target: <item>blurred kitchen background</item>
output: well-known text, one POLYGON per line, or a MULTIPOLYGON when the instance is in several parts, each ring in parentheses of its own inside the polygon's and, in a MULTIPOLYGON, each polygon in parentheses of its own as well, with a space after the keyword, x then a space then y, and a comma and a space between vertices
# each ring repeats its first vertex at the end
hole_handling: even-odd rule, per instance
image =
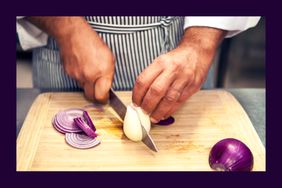
MULTIPOLYGON (((225 39, 218 54, 217 58, 214 59, 217 62, 215 72, 215 83, 216 87, 231 88, 265 88, 265 19, 266 18, 262 17, 259 22, 257 26, 246 31, 230 39, 225 39)), ((19 44, 17 44, 17 88, 32 88, 32 51, 26 51, 25 52, 21 50, 19 44)))

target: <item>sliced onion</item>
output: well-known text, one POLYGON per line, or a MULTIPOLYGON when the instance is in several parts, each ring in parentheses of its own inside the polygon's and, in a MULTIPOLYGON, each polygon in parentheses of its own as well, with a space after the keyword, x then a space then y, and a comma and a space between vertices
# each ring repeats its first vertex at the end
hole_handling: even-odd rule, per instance
POLYGON ((83 114, 84 119, 90 128, 91 128, 95 133, 96 129, 87 111, 84 111, 83 114))
POLYGON ((52 123, 55 129, 65 135, 66 142, 70 145, 77 148, 81 148, 81 149, 93 147, 99 144, 101 142, 97 140, 96 141, 97 134, 95 133, 96 129, 88 113, 82 109, 77 109, 71 108, 73 109, 69 109, 62 111, 58 112, 52 119, 52 123), (84 133, 77 133, 79 132, 86 132, 84 133))
POLYGON ((83 114, 84 110, 80 109, 66 109, 68 110, 61 111, 57 113, 53 119, 53 123, 54 127, 55 128, 60 132, 64 133, 69 132, 82 132, 82 130, 74 123, 73 119, 77 117, 83 117, 83 114))
POLYGON ((160 125, 164 126, 169 125, 173 123, 174 123, 175 119, 171 116, 166 119, 162 120, 161 120, 157 123, 155 124, 160 125))
MULTIPOLYGON (((97 136, 97 135, 93 129, 80 117, 74 119, 75 124, 83 130, 89 137, 94 138, 97 136)), ((93 127, 95 128, 93 124, 92 122, 93 127)))
POLYGON ((86 149, 91 148, 100 144, 100 141, 95 139, 95 138, 88 137, 87 135, 79 133, 66 133, 65 135, 65 139, 68 144, 76 148, 82 149, 86 149))
POLYGON ((210 165, 212 169, 219 171, 251 171, 253 167, 253 156, 250 149, 242 142, 236 139, 232 138, 228 138, 220 141, 215 144, 212 148, 209 155, 209 165, 210 165))
POLYGON ((55 124, 56 115, 55 115, 52 120, 52 124, 55 129, 61 133, 65 134, 67 131, 65 129, 58 127, 56 123, 55 124))

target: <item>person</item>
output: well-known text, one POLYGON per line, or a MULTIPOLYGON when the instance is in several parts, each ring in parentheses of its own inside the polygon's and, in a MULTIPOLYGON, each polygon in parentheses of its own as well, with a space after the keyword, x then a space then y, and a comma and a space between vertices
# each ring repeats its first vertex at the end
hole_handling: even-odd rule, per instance
POLYGON ((86 97, 91 100, 102 102, 107 101, 111 86, 116 90, 132 90, 132 101, 137 106, 141 106, 144 111, 149 114, 153 123, 172 115, 186 100, 200 89, 208 80, 204 83, 219 45, 225 37, 231 37, 247 29, 255 26, 259 22, 260 17, 188 17, 166 16, 98 16, 72 17, 17 17, 17 32, 21 46, 24 50, 33 49, 33 78, 34 86, 41 89, 67 91, 71 91, 83 89, 86 97))

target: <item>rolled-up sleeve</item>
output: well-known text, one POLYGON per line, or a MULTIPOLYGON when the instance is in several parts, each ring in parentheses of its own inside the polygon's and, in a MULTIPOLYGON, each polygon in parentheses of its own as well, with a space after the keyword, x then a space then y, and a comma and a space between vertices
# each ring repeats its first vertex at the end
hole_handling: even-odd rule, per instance
POLYGON ((48 36, 47 34, 31 23, 25 19, 24 20, 24 16, 17 16, 16 25, 17 32, 20 44, 23 50, 26 50, 38 47, 44 46, 47 44, 48 36))
POLYGON ((226 30, 228 31, 226 38, 231 37, 240 33, 252 27, 256 26, 260 19, 260 17, 250 16, 252 17, 233 17, 229 16, 225 17, 219 16, 190 16, 192 17, 187 16, 185 19, 184 29, 195 26, 204 26, 216 28, 226 30))

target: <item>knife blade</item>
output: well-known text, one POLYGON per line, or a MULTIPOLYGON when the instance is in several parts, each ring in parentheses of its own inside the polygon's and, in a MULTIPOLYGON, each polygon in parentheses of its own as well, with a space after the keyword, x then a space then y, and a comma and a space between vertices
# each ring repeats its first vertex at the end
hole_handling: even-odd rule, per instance
MULTIPOLYGON (((120 117, 123 121, 124 120, 127 109, 127 108, 124 104, 118 97, 113 90, 113 89, 110 90, 109 103, 110 105, 120 117)), ((148 133, 147 131, 142 124, 140 119, 139 118, 140 125, 141 123, 142 131, 142 142, 152 150, 156 152, 158 152, 158 150, 154 142, 151 137, 148 133)))
POLYGON ((114 92, 111 88, 109 98, 109 103, 110 105, 120 117, 123 121, 124 120, 127 109, 127 108, 114 92))
POLYGON ((142 131, 142 133, 143 137, 142 142, 152 150, 156 152, 158 152, 158 147, 157 149, 156 145, 151 137, 148 133, 147 131, 141 123, 142 131))

